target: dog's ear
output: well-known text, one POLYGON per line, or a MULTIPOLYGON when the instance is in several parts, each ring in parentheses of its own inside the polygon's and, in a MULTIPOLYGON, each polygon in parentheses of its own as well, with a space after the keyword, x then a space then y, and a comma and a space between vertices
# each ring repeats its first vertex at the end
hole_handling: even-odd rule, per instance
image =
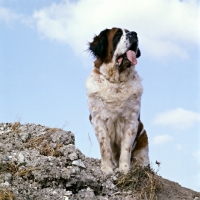
POLYGON ((99 58, 103 61, 106 56, 107 50, 108 41, 107 36, 109 29, 104 29, 106 30, 101 31, 99 35, 94 37, 93 42, 89 43, 89 49, 93 55, 97 58, 99 58))
POLYGON ((138 48, 136 56, 136 58, 139 58, 141 56, 141 52, 139 48, 138 48))

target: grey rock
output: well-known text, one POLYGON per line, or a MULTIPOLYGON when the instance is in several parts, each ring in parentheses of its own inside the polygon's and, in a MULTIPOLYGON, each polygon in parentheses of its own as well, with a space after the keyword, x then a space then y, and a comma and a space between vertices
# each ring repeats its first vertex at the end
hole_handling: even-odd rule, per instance
MULTIPOLYGON (((29 137, 29 133, 27 132, 20 132, 19 135, 22 141, 25 142, 26 142, 29 137)), ((23 128, 23 130, 24 130, 24 129, 23 128)))
POLYGON ((24 155, 20 152, 18 155, 18 163, 20 164, 24 163, 25 159, 24 155))
POLYGON ((72 161, 77 159, 78 157, 76 153, 77 152, 74 152, 70 154, 69 153, 68 157, 71 161, 72 159, 72 161))
MULTIPOLYGON (((115 175, 107 175, 101 172, 101 163, 99 159, 91 158, 86 157, 80 150, 76 149, 74 135, 69 131, 54 129, 40 125, 31 124, 19 125, 15 134, 12 130, 12 123, 0 123, 0 161, 1 165, 0 182, 0 187, 6 187, 12 190, 16 197, 21 200, 49 200, 76 200, 81 199, 114 200, 122 199, 122 194, 118 192, 117 188, 115 187, 114 182, 117 178, 117 170, 115 175), (29 148, 27 145, 31 139, 39 142, 29 148), (53 152, 57 152, 59 154, 50 154, 53 152)), ((123 199, 128 199, 135 200, 137 199, 128 193, 124 193, 123 199)), ((193 199, 199 195, 193 195, 193 199)))
POLYGON ((60 131, 57 131, 51 134, 51 136, 50 136, 53 142, 56 142, 61 143, 65 145, 70 144, 74 144, 74 135, 70 132, 63 131, 59 130, 60 131))
POLYGON ((82 168, 86 168, 85 164, 83 163, 81 159, 77 159, 79 160, 74 160, 72 163, 72 165, 75 165, 82 168))
POLYGON ((70 178, 70 173, 69 169, 65 168, 62 168, 61 171, 61 176, 62 178, 67 180, 68 179, 70 178))
POLYGON ((0 187, 6 187, 10 186, 10 183, 8 181, 4 181, 6 182, 0 184, 0 187))

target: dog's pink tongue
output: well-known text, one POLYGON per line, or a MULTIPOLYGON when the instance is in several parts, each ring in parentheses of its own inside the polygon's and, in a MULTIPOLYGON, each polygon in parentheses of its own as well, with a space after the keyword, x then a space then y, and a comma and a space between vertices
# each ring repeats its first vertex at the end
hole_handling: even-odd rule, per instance
POLYGON ((126 53, 128 59, 131 61, 132 65, 136 65, 137 63, 136 55, 134 51, 130 50, 129 49, 126 53))

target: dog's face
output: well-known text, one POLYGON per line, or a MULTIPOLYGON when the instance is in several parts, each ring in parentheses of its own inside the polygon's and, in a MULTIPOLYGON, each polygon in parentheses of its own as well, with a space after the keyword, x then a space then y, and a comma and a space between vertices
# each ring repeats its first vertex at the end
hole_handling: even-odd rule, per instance
POLYGON ((99 35, 94 37, 93 42, 89 43, 89 49, 101 64, 104 63, 108 63, 113 62, 118 67, 121 72, 123 70, 121 69, 129 68, 132 64, 133 66, 136 59, 136 58, 140 57, 141 53, 138 47, 138 40, 137 33, 132 31, 132 32, 129 31, 125 29, 115 28, 111 28, 113 29, 106 29, 102 31, 99 35), (135 52, 133 56, 133 53, 126 53, 128 52, 135 52))

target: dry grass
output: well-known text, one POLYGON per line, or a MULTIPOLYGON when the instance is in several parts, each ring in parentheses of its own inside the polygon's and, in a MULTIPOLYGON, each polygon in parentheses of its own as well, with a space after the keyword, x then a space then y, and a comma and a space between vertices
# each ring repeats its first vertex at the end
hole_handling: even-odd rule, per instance
POLYGON ((20 126, 21 125, 20 122, 16 122, 11 126, 13 127, 11 127, 13 132, 15 133, 19 133, 19 129, 18 129, 20 126))
POLYGON ((62 143, 58 143, 57 142, 56 147, 59 148, 63 147, 63 144, 62 143))
POLYGON ((124 174, 120 174, 120 175, 116 181, 116 186, 122 190, 128 191, 132 191, 133 194, 138 194, 141 196, 138 198, 142 199, 149 200, 156 200, 160 190, 161 190, 162 186, 161 182, 160 182, 156 173, 149 167, 151 166, 144 167, 138 166, 137 163, 133 163, 131 168, 129 172, 125 175, 124 174))
POLYGON ((0 173, 4 172, 8 172, 8 171, 12 173, 13 174, 15 174, 18 170, 18 166, 17 166, 13 163, 9 162, 5 164, 0 163, 0 173))
POLYGON ((48 128, 47 130, 46 128, 46 133, 43 135, 38 136, 31 139, 26 143, 26 147, 30 148, 31 147, 35 148, 35 147, 39 146, 43 141, 44 143, 44 140, 49 140, 51 134, 56 131, 60 129, 52 128, 48 128))
POLYGON ((53 156, 58 157, 62 155, 62 153, 56 150, 52 147, 50 146, 48 142, 44 142, 39 150, 42 155, 49 156, 53 156))
MULTIPOLYGON (((38 150, 39 150, 40 154, 47 156, 53 156, 58 157, 62 155, 61 152, 58 151, 49 145, 50 137, 51 134, 56 131, 61 130, 59 129, 54 128, 51 128, 47 129, 45 134, 40 136, 35 137, 31 139, 27 142, 25 146, 28 148, 34 148, 38 150)), ((56 147, 58 148, 62 147, 62 144, 57 143, 56 147)))
POLYGON ((14 165, 16 164, 11 163, 7 163, 7 170, 11 172, 12 173, 16 173, 18 170, 18 166, 14 165))
POLYGON ((16 175, 21 177, 22 176, 29 176, 30 175, 32 171, 36 170, 40 170, 42 168, 36 167, 29 167, 22 169, 18 172, 17 171, 16 175))
POLYGON ((0 188, 0 200, 15 200, 16 198, 12 191, 6 188, 0 188))
POLYGON ((15 176, 26 176, 30 175, 31 171, 42 169, 38 167, 27 167, 20 170, 19 171, 19 167, 16 165, 12 163, 9 163, 9 162, 4 166, 0 165, 0 173, 5 172, 9 172, 13 174, 15 176))
POLYGON ((63 129, 55 128, 47 128, 46 130, 47 134, 50 134, 57 131, 61 130, 63 129))

